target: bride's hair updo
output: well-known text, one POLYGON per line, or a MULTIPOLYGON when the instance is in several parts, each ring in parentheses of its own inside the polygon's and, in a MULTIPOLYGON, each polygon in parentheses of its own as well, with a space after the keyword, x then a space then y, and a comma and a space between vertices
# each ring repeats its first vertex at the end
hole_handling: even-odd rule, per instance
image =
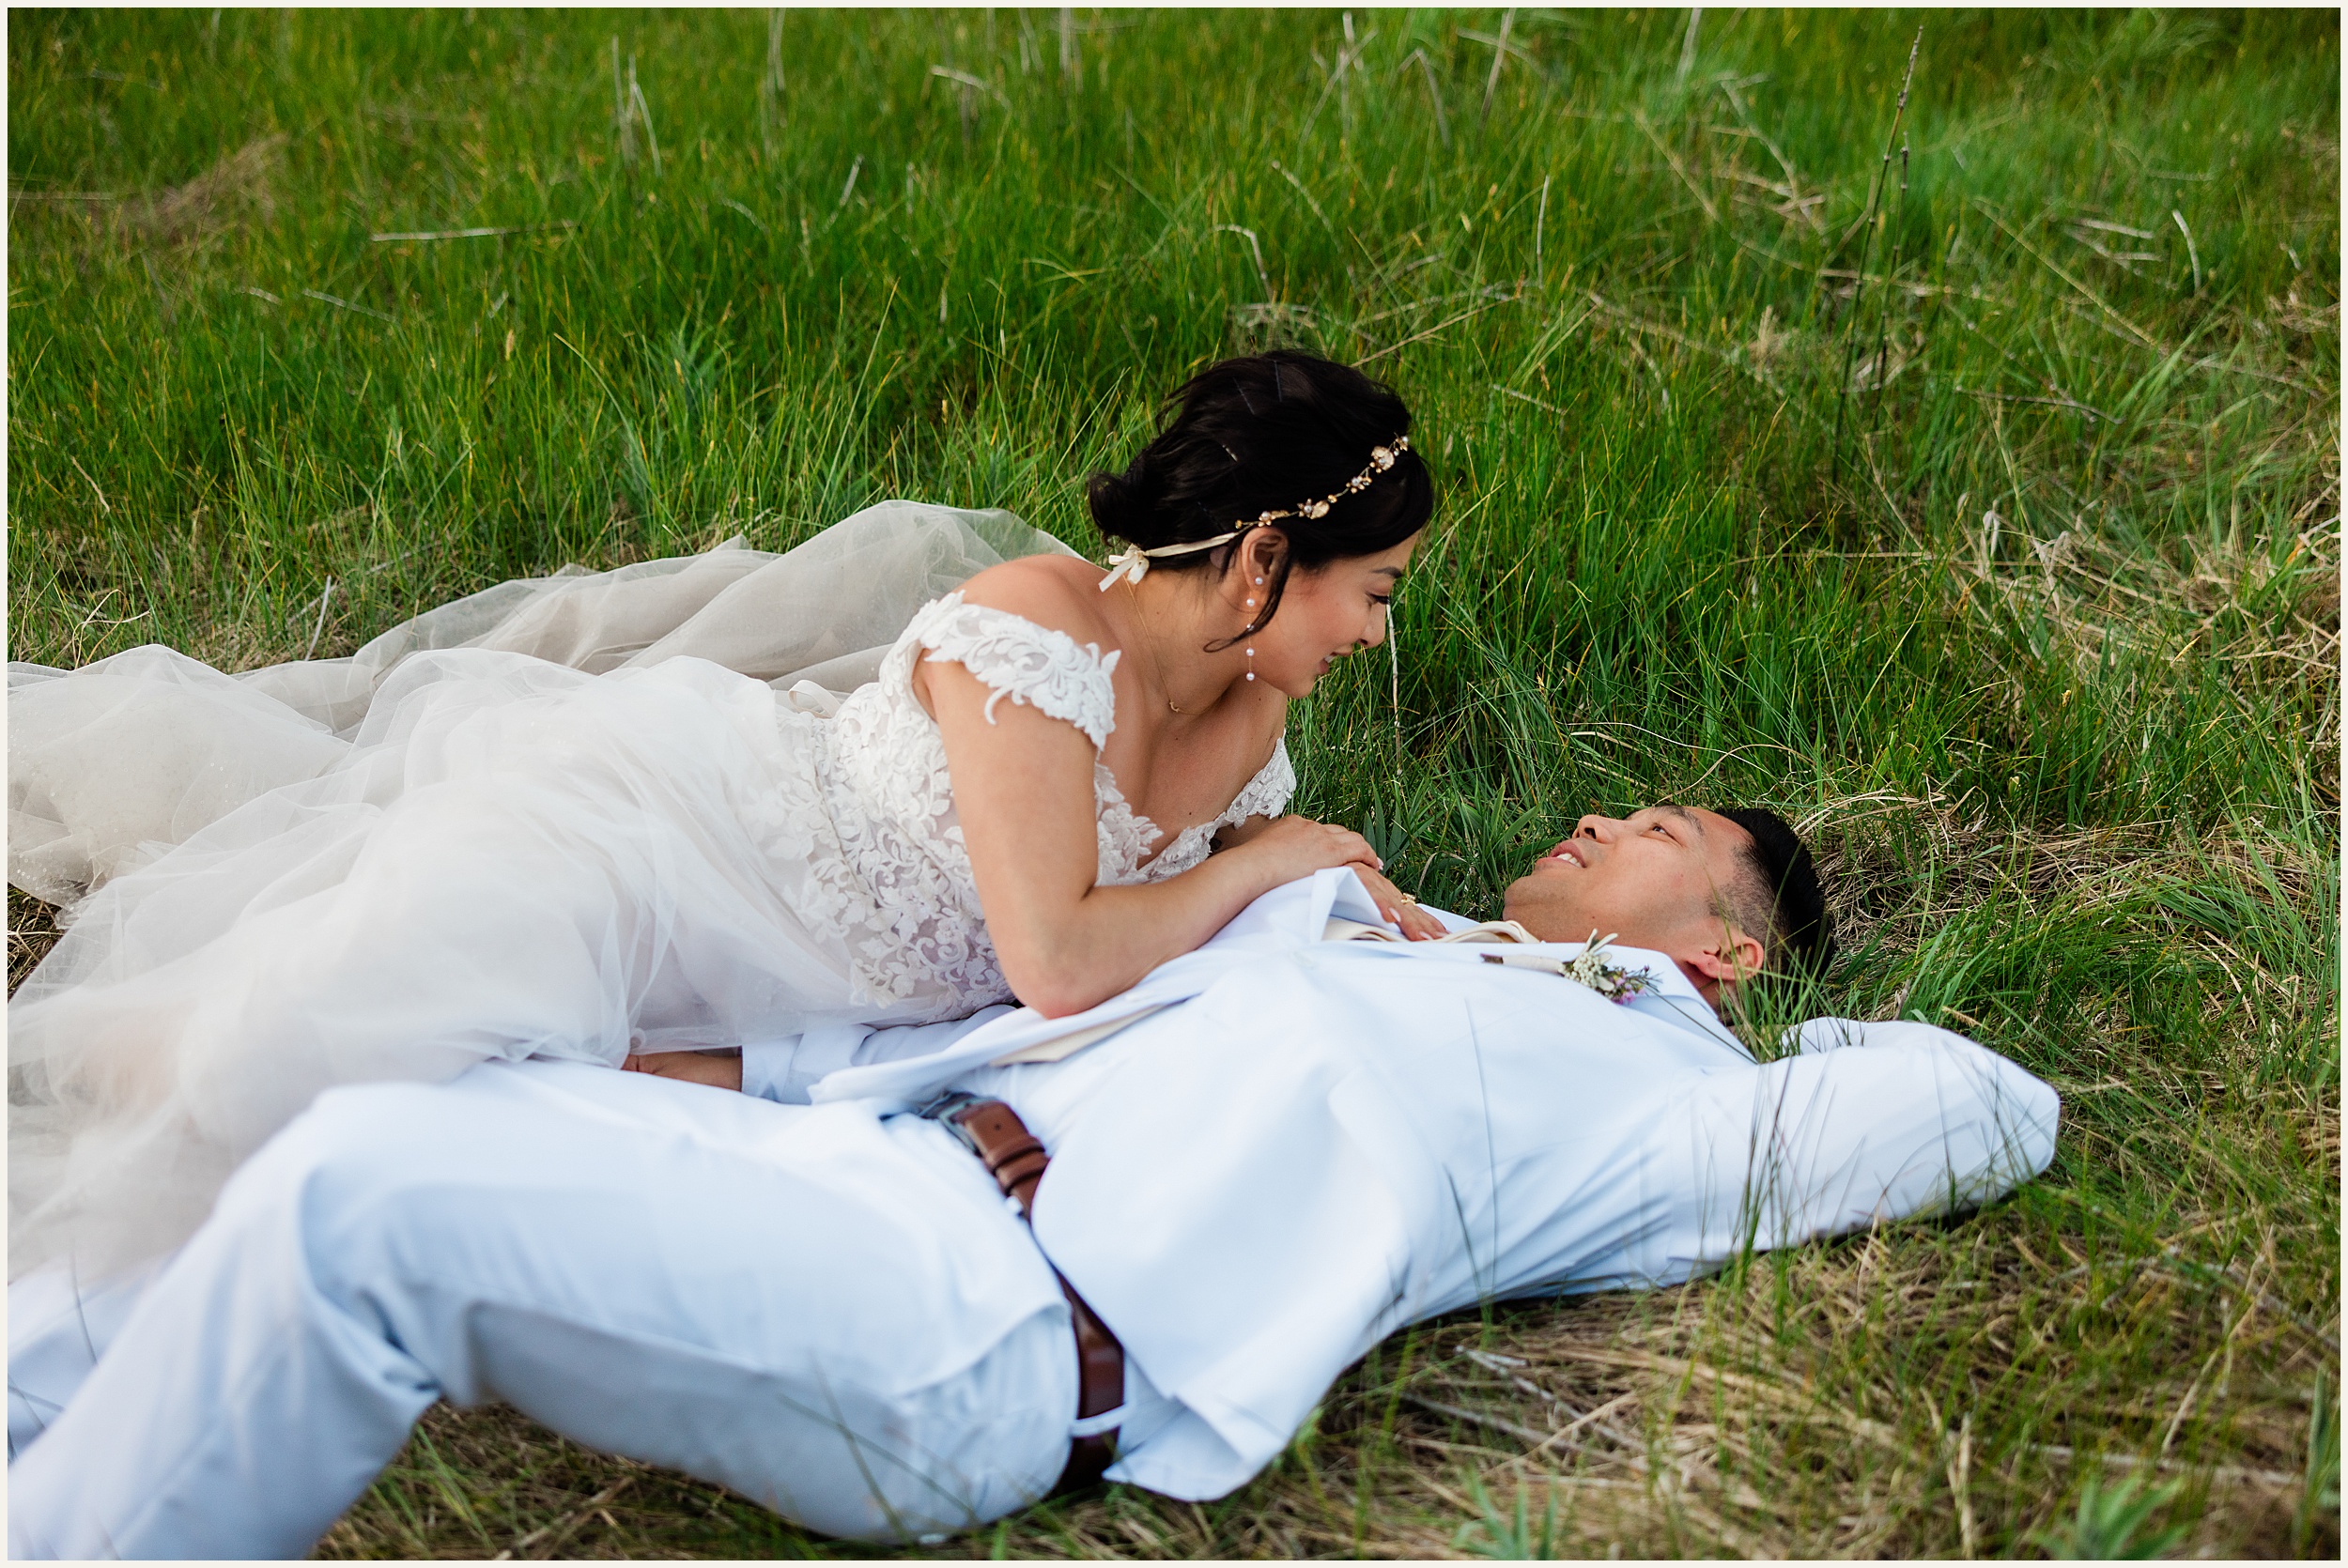
MULTIPOLYGON (((1095 472, 1087 483, 1089 508, 1102 534, 1147 549, 1207 540, 1238 528, 1266 512, 1290 510, 1336 492, 1373 465, 1373 452, 1409 432, 1411 412, 1390 389, 1352 367, 1300 352, 1283 350, 1217 361, 1185 383, 1169 399, 1174 416, 1122 473, 1095 472)), ((1256 620, 1218 649, 1261 630, 1274 618, 1291 569, 1314 570, 1336 560, 1379 554, 1420 532, 1432 514, 1431 480, 1416 453, 1404 450, 1363 489, 1337 497, 1321 516, 1288 516, 1271 524, 1287 541, 1256 620)), ((1228 569, 1245 536, 1217 548, 1151 560, 1151 570, 1228 569)))

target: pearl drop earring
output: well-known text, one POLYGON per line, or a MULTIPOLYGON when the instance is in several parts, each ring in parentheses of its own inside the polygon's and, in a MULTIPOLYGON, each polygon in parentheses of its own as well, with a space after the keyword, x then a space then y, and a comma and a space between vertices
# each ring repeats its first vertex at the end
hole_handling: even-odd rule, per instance
MULTIPOLYGON (((1248 662, 1244 679, 1248 682, 1255 682, 1256 676, 1252 663, 1255 651, 1251 641, 1247 646, 1245 652, 1248 662)), ((1255 607, 1256 600, 1251 596, 1244 601, 1245 607, 1251 610, 1255 607)), ((1261 587, 1265 579, 1260 576, 1257 576, 1254 579, 1255 586, 1261 587)))

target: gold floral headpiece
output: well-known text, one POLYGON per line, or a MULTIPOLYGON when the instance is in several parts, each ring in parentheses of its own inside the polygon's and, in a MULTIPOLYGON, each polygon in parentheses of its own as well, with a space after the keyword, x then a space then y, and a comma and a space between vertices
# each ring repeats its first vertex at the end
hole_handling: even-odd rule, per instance
POLYGON ((1132 545, 1107 561, 1107 572, 1098 587, 1104 592, 1121 579, 1138 584, 1147 574, 1152 560, 1208 550, 1239 539, 1249 530, 1290 517, 1322 518, 1336 502, 1367 489, 1378 475, 1392 469, 1401 453, 1410 451, 1408 437, 1402 437, 1372 449, 1370 465, 1331 494, 1285 509, 1268 510, 1230 530, 1209 539, 1145 549, 1132 545))

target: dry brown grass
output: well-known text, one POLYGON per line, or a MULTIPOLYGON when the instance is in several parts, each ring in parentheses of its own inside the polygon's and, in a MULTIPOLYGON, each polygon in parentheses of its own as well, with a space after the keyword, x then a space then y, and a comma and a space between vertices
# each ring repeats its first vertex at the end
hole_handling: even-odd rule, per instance
POLYGON ((8 992, 12 997, 19 985, 47 955, 60 934, 54 921, 54 910, 48 904, 12 886, 8 891, 8 992))
POLYGON ((282 164, 287 138, 281 131, 248 142, 191 180, 119 204, 114 214, 119 229, 152 242, 170 245, 199 239, 247 218, 268 221, 276 211, 272 185, 282 164))
MULTIPOLYGON (((2118 655, 2152 656, 2174 666, 2195 658, 2243 668, 2248 677, 2324 684, 2335 677, 2340 660, 2340 534, 2336 480, 2302 502, 2290 534, 2232 532, 2217 540, 2189 538, 2167 553, 2124 548, 2091 528, 2065 529, 2043 541, 1994 521, 1976 527, 1972 552, 1953 558, 1960 589, 1957 607, 2008 625, 2037 622, 2050 627, 2076 669, 2088 675, 2118 655)), ((2327 741, 2337 725, 2336 708, 2318 737, 2327 741)))
POLYGON ((11 238, 36 246, 109 242, 134 250, 180 252, 193 249, 249 223, 268 223, 276 214, 275 186, 283 171, 287 137, 282 131, 249 140, 186 182, 141 193, 12 192, 11 238))

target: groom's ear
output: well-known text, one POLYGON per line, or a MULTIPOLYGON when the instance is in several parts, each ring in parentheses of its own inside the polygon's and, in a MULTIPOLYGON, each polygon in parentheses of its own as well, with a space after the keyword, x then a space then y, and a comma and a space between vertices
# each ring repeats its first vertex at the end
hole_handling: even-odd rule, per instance
POLYGON ((1751 979, 1760 973, 1766 959, 1766 952, 1760 942, 1731 926, 1725 926, 1718 940, 1700 949, 1685 961, 1710 981, 1723 985, 1735 985, 1751 979))

